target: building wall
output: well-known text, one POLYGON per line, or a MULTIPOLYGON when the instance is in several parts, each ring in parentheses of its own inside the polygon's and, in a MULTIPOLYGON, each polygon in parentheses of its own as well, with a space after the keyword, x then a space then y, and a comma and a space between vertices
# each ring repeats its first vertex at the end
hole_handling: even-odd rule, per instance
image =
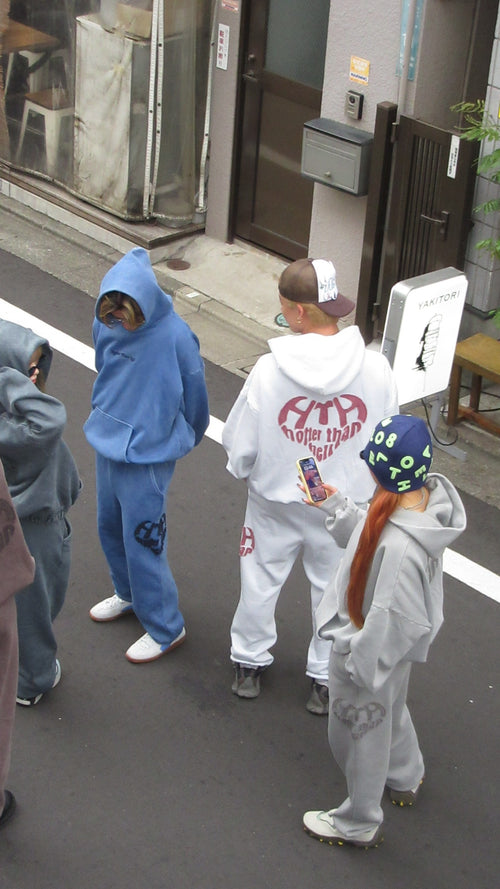
POLYGON ((215 3, 215 41, 213 65, 213 83, 211 109, 209 171, 207 202, 206 234, 218 240, 227 241, 229 237, 232 177, 233 171, 236 107, 238 87, 238 73, 241 20, 241 1, 237 11, 224 8, 219 2, 215 3), (228 25, 229 29, 229 49, 227 70, 219 69, 216 64, 218 24, 228 25))
MULTIPOLYGON (((448 129, 457 124, 457 116, 449 107, 464 98, 478 99, 478 91, 487 78, 491 41, 496 33, 489 77, 488 106, 496 118, 500 107, 500 23, 494 32, 499 0, 423 0, 419 47, 413 81, 398 77, 400 60, 402 0, 388 0, 374 9, 373 0, 360 0, 353 6, 351 0, 331 0, 321 116, 373 133, 378 102, 390 101, 398 104, 400 112, 419 117, 448 129), (364 94, 363 117, 357 123, 344 114, 345 95, 350 88, 364 94), (357 84, 349 78, 351 56, 357 56, 370 62, 368 84, 357 84)), ((247 0, 240 0, 237 12, 227 9, 216 3, 216 20, 230 27, 228 70, 214 68, 208 194, 207 234, 219 240, 228 240, 230 236, 231 189, 234 164, 236 103, 238 94, 238 66, 242 7, 247 0)), ((340 289, 352 299, 357 296, 367 198, 358 197, 315 183, 309 247, 309 255, 331 257, 336 264, 340 289)), ((473 245, 484 233, 478 222, 471 236, 466 271, 470 281, 468 299, 472 306, 484 311, 498 304, 500 270, 486 254, 478 254, 473 245)), ((480 180, 477 203, 492 189, 480 180)), ((408 6, 416 8, 417 0, 407 0, 408 6)))
MULTIPOLYGON (((383 4, 378 4, 376 16, 372 0, 359 0, 354 7, 349 0, 331 0, 330 15, 321 116, 370 132, 374 130, 377 103, 384 101, 397 102, 399 82, 396 72, 399 56, 400 28, 400 0, 388 0, 383 4), (354 121, 345 115, 344 108, 346 91, 353 88, 364 95, 363 114, 361 121, 354 121), (357 84, 349 79, 351 56, 357 56, 370 62, 369 79, 366 85, 357 84)), ((340 289, 351 298, 356 299, 357 293, 367 198, 353 196, 320 184, 315 184, 309 250, 311 256, 332 258, 336 266, 340 289)))
MULTIPOLYGON (((419 52, 415 81, 415 93, 412 114, 428 123, 446 129, 455 127, 458 121, 457 114, 451 110, 452 106, 470 96, 469 81, 473 75, 476 82, 480 74, 484 90, 489 64, 484 65, 484 59, 489 59, 489 54, 475 52, 476 37, 483 9, 493 4, 489 0, 472 2, 468 0, 426 0, 423 11, 419 52)), ((496 15, 491 24, 492 38, 496 15)))
MULTIPOLYGON (((466 259, 465 272, 469 282, 469 291, 467 297, 467 303, 484 316, 492 310, 500 307, 500 262, 496 260, 486 251, 476 249, 477 242, 486 238, 500 239, 500 214, 496 212, 492 214, 474 213, 474 224, 469 239, 466 259)), ((486 98, 486 110, 498 123, 500 116, 500 12, 499 10, 495 31, 486 98)), ((479 175, 477 181, 474 199, 474 206, 495 198, 500 198, 500 186, 479 175)), ((464 316, 462 334, 466 336, 478 330, 478 324, 473 315, 464 316)), ((493 147, 498 147, 498 143, 485 143, 482 147, 482 153, 490 153, 493 147)), ((498 338, 498 329, 494 327, 493 322, 489 322, 486 332, 498 338)))
MULTIPOLYGON (((458 126, 458 116, 450 107, 462 100, 479 98, 486 82, 493 36, 498 10, 498 0, 424 0, 421 13, 419 45, 413 80, 402 80, 397 74, 400 58, 402 0, 387 0, 384 5, 378 5, 376 17, 370 0, 358 0, 355 16, 350 0, 332 0, 323 96, 322 115, 373 133, 377 103, 385 101, 396 102, 399 113, 409 114, 446 129, 458 126), (364 94, 363 119, 353 123, 344 113, 345 93, 351 87, 364 94), (350 59, 354 55, 370 61, 369 82, 358 87, 349 79, 350 59)), ((316 183, 315 188, 309 250, 310 255, 328 255, 335 261, 341 289, 353 299, 357 293, 367 199, 353 197, 316 183)), ((479 308, 491 308, 499 302, 500 269, 486 253, 479 255, 474 245, 480 238, 489 236, 483 227, 487 222, 483 219, 476 223, 470 239, 466 272, 469 278, 468 303, 479 308)), ((491 63, 487 101, 491 113, 497 119, 500 106, 500 40, 498 24, 491 63)), ((479 180, 476 204, 492 195, 492 186, 479 180)))

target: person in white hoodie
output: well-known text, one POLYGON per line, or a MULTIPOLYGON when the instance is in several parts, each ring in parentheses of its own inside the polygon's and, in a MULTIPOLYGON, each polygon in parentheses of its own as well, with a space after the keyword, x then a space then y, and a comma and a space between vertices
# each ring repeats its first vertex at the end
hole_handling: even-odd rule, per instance
POLYGON ((382 840, 383 812, 381 802, 386 786, 393 805, 414 805, 424 778, 424 761, 406 701, 412 662, 426 662, 429 649, 443 621, 443 552, 466 528, 465 509, 452 483, 440 474, 428 474, 432 459, 432 443, 424 420, 404 414, 385 418, 377 426, 361 455, 379 484, 367 513, 326 483, 328 498, 317 512, 327 513, 326 525, 338 544, 347 548, 337 574, 329 584, 316 613, 318 631, 325 640, 333 640, 329 673, 330 693, 329 738, 332 753, 346 778, 348 796, 339 806, 328 811, 306 811, 302 825, 310 835, 331 845, 377 846, 382 840))
POLYGON ((231 657, 235 671, 232 691, 243 699, 259 696, 261 672, 274 661, 270 650, 277 640, 275 610, 280 591, 301 552, 304 570, 310 584, 313 631, 307 655, 306 675, 311 679, 311 690, 306 709, 319 715, 328 713, 328 665, 331 643, 317 636, 314 614, 325 587, 342 555, 326 530, 320 513, 305 516, 297 483, 296 459, 313 454, 322 474, 359 503, 366 503, 374 491, 374 482, 366 466, 359 459, 359 452, 376 421, 399 410, 394 376, 384 355, 366 349, 357 325, 339 330, 338 319, 351 313, 355 304, 338 292, 334 265, 328 260, 301 259, 286 267, 279 280, 279 295, 282 311, 291 331, 302 335, 270 339, 270 353, 261 357, 252 370, 224 425, 222 440, 228 456, 227 468, 236 478, 247 480, 248 499, 240 545, 241 593, 231 628, 231 657))

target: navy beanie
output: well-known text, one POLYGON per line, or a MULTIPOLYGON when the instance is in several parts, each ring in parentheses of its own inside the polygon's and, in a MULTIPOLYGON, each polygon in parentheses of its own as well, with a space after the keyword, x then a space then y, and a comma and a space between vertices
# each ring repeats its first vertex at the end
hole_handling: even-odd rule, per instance
POLYGON ((374 475, 382 488, 397 493, 420 489, 424 484, 432 462, 432 442, 425 422, 419 418, 408 415, 396 415, 386 418, 377 424, 368 443, 360 455, 374 475))

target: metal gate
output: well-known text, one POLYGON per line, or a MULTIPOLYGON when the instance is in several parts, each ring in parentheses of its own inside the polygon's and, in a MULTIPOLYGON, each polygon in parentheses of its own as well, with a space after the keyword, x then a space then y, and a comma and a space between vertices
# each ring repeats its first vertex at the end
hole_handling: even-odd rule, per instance
MULTIPOLYGON (((362 265, 357 322, 369 339, 383 331, 391 289, 399 281, 449 266, 464 269, 466 245, 471 226, 472 199, 476 175, 474 162, 477 154, 477 145, 460 139, 457 134, 403 115, 391 131, 397 133, 393 156, 391 189, 387 183, 389 195, 381 261, 367 248, 366 239, 370 237, 368 222, 365 231, 364 256, 370 256, 372 262, 379 262, 381 271, 375 276, 362 265), (371 281, 372 294, 362 293, 363 281, 371 281)), ((370 189, 376 201, 387 201, 387 194, 381 194, 379 185, 371 176, 370 189)), ((390 154, 392 148, 388 135, 381 150, 390 154)), ((369 214, 373 212, 368 195, 369 214)))

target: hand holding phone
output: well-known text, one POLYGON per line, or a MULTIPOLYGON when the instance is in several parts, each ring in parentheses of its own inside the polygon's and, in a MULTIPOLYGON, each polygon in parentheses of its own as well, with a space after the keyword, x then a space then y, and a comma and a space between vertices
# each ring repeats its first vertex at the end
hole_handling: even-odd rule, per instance
POLYGON ((307 497, 310 503, 315 504, 325 500, 328 496, 322 481, 320 473, 316 462, 314 456, 309 456, 304 458, 297 460, 297 466, 304 488, 307 497))

